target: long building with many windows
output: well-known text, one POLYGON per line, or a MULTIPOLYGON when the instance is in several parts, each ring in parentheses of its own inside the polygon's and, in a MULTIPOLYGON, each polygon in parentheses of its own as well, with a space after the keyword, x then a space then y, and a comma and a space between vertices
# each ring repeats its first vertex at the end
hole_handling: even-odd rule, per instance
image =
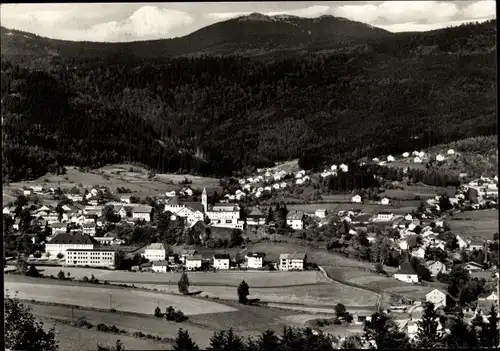
POLYGON ((85 266, 102 267, 106 267, 115 268, 115 251, 111 249, 97 248, 95 249, 70 249, 66 250, 66 265, 71 266, 85 266))

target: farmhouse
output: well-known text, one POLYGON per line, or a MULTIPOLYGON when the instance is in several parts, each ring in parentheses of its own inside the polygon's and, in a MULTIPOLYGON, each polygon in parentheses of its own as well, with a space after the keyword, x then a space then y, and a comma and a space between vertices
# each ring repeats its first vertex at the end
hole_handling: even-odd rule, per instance
POLYGON ((186 257, 185 262, 185 266, 187 270, 193 270, 201 268, 202 264, 202 256, 200 255, 194 255, 186 257))
POLYGON ((246 263, 248 268, 253 269, 259 269, 263 267, 263 260, 265 256, 265 253, 261 252, 248 252, 245 256, 246 263))
POLYGON ((66 194, 66 197, 70 200, 74 202, 78 202, 83 201, 83 196, 79 194, 66 194))
POLYGON ((479 264, 475 262, 469 262, 464 265, 464 268, 469 271, 469 273, 480 271, 483 271, 484 269, 483 265, 479 264))
POLYGON ((66 228, 67 228, 66 224, 60 223, 53 223, 48 226, 52 229, 52 234, 55 235, 55 234, 66 233, 66 228))
POLYGON ((419 279, 417 274, 411 265, 408 261, 404 261, 406 262, 402 262, 400 266, 398 271, 394 274, 394 278, 401 281, 408 283, 416 283, 420 280, 419 279))
POLYGON ((295 230, 302 230, 303 228, 304 213, 302 211, 298 210, 293 210, 289 212, 288 213, 286 217, 286 222, 288 226, 295 230))
POLYGON ((493 292, 489 294, 481 294, 478 299, 477 304, 477 306, 476 311, 480 311, 484 314, 483 315, 487 314, 490 310, 492 306, 496 306, 495 307, 498 311, 498 295, 494 292, 493 292))
POLYGON ((56 236, 47 243, 45 245, 45 252, 55 257, 59 253, 65 254, 67 250, 71 249, 86 250, 92 250, 94 247, 94 242, 90 236, 77 233, 73 234, 61 233, 56 236))
POLYGON ((362 199, 360 195, 356 195, 351 198, 351 202, 356 203, 361 203, 362 201, 362 199))
POLYGON ((159 260, 161 261, 156 261, 152 262, 152 270, 153 272, 157 272, 166 273, 168 269, 168 261, 164 260, 159 260))
POLYGON ((166 256, 165 246, 161 243, 153 243, 148 246, 145 250, 143 257, 144 257, 150 261, 158 261, 165 260, 166 256))
POLYGON ((137 206, 132 209, 132 218, 135 220, 144 220, 148 223, 151 219, 151 213, 152 209, 151 206, 137 206))
POLYGON ((279 269, 284 271, 295 270, 302 270, 304 269, 304 265, 307 258, 305 254, 301 253, 282 253, 284 254, 280 254, 279 261, 279 269))
POLYGON ((380 200, 380 204, 383 205, 388 205, 390 204, 390 200, 389 199, 384 197, 384 198, 380 200))
POLYGON ((446 307, 446 294, 441 291, 437 289, 433 290, 427 294, 425 296, 427 302, 432 302, 436 308, 442 307, 446 307))
POLYGON ((114 268, 115 264, 115 251, 113 250, 100 248, 98 249, 68 249, 66 252, 66 265, 71 266, 82 266, 105 267, 109 267, 114 268))
POLYGON ((264 214, 257 208, 253 208, 247 216, 247 225, 257 226, 258 225, 264 225, 266 219, 264 214))
POLYGON ((230 268, 230 256, 227 254, 214 254, 213 257, 213 267, 217 269, 224 270, 226 270, 230 268))
POLYGON ((390 221, 393 219, 394 215, 392 212, 386 211, 382 211, 377 214, 375 218, 375 221, 390 221))
POLYGON ((319 218, 325 218, 327 214, 327 210, 325 209, 317 209, 315 212, 315 216, 319 218))
POLYGON ((446 274, 448 271, 447 266, 443 263, 439 261, 431 260, 432 261, 427 261, 425 265, 430 272, 433 277, 435 277, 440 273, 446 274))

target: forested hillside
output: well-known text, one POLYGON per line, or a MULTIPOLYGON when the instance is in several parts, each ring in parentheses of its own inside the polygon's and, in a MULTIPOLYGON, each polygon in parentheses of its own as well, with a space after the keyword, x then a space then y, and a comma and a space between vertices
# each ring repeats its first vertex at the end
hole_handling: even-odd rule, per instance
POLYGON ((248 167, 268 165, 276 161, 317 154, 326 160, 368 157, 419 149, 464 138, 496 133, 496 65, 495 22, 485 23, 426 33, 410 33, 355 49, 306 56, 298 58, 255 60, 239 56, 178 58, 138 60, 111 57, 64 60, 41 72, 24 70, 8 62, 8 57, 2 59, 2 99, 4 180, 40 176, 51 163, 94 166, 127 160, 141 162, 161 171, 178 171, 223 175, 248 167))

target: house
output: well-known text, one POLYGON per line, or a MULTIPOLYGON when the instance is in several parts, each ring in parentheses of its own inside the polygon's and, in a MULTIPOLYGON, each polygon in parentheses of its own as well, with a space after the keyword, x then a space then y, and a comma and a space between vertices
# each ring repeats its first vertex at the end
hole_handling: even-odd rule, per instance
POLYGON ((96 232, 96 224, 94 223, 83 223, 82 225, 83 233, 91 236, 95 236, 96 232))
POLYGON ((147 222, 151 222, 151 213, 152 209, 151 206, 137 206, 132 209, 132 216, 133 220, 143 220, 147 222))
POLYGON ((197 251, 193 249, 185 249, 181 251, 181 253, 180 258, 181 262, 185 264, 186 262, 186 258, 192 256, 196 255, 197 253, 197 251))
POLYGON ((406 158, 410 156, 409 152, 405 152, 401 155, 405 158, 406 158))
POLYGON ((121 202, 124 203, 130 204, 131 202, 131 196, 121 196, 120 199, 121 202))
POLYGON ((439 153, 436 157, 436 161, 439 162, 441 162, 445 160, 445 157, 440 154, 439 153))
POLYGON ((422 259, 426 256, 425 255, 426 250, 420 247, 421 248, 417 248, 412 251, 411 254, 412 257, 416 257, 422 259))
POLYGON ((392 212, 386 211, 382 211, 377 214, 375 218, 375 221, 390 221, 393 219, 394 215, 392 212))
POLYGON ((468 245, 468 243, 459 235, 457 235, 456 238, 460 249, 463 249, 467 247, 468 245))
POLYGON ((205 215, 209 218, 211 222, 211 226, 218 227, 226 227, 230 228, 243 229, 244 221, 240 220, 240 208, 238 204, 232 203, 218 203, 213 206, 209 212, 208 209, 208 202, 205 188, 202 194, 202 203, 205 210, 205 215))
POLYGON ((245 256, 246 263, 248 268, 251 269, 259 269, 263 267, 263 262, 265 255, 265 253, 261 252, 248 252, 245 256))
POLYGON ((468 247, 466 248, 470 251, 477 250, 481 250, 483 249, 485 244, 483 241, 477 240, 472 240, 468 242, 468 247))
POLYGON ((26 196, 30 196, 32 191, 28 189, 24 189, 26 190, 23 190, 23 195, 26 196))
POLYGON ((413 160, 413 162, 418 164, 422 163, 422 159, 421 158, 417 156, 417 158, 416 156, 413 160))
POLYGON ((173 191, 167 192, 165 193, 167 197, 175 197, 176 195, 176 194, 175 190, 171 190, 173 191))
POLYGON ((396 279, 407 283, 416 283, 420 280, 419 279, 417 274, 411 265, 408 261, 406 261, 401 263, 399 270, 392 276, 396 279))
POLYGON ((66 194, 66 197, 70 200, 74 202, 78 202, 83 201, 83 196, 79 194, 66 194))
POLYGON ((297 210, 291 210, 286 216, 286 224, 292 228, 293 229, 298 230, 302 230, 304 227, 304 212, 297 210))
POLYGON ((396 160, 394 156, 390 155, 387 157, 387 162, 395 162, 395 160, 396 160))
POLYGON ((256 226, 260 225, 264 225, 266 220, 266 216, 257 208, 253 208, 247 216, 246 220, 248 225, 256 226))
POLYGON ((384 198, 380 200, 380 204, 383 205, 388 205, 390 204, 390 200, 388 198, 384 197, 384 198))
POLYGON ((161 243, 153 243, 146 247, 143 257, 144 257, 150 261, 158 261, 165 260, 166 256, 165 246, 161 243))
POLYGON ((185 262, 185 266, 187 270, 195 270, 201 268, 202 264, 202 256, 200 255, 194 255, 186 257, 185 262))
POLYGON ((446 307, 446 294, 438 289, 435 289, 425 295, 426 301, 426 302, 430 302, 434 304, 435 308, 444 307, 446 307))
POLYGON ((117 213, 122 219, 127 218, 127 210, 126 208, 122 206, 123 207, 121 207, 115 211, 117 212, 117 213))
POLYGON ((97 248, 95 249, 68 249, 66 252, 66 265, 71 266, 82 266, 105 267, 114 268, 116 263, 115 258, 115 251, 112 249, 97 248))
POLYGON ((433 277, 435 277, 440 273, 446 274, 448 271, 448 269, 446 265, 440 261, 430 260, 425 263, 425 265, 430 272, 433 277))
POLYGON ((34 191, 32 192, 37 192, 39 193, 43 191, 43 187, 41 186, 36 185, 34 186, 30 186, 30 188, 34 191))
POLYGON ((193 190, 190 188, 183 188, 180 192, 182 195, 187 196, 192 196, 193 194, 193 190))
POLYGON ((361 203, 362 201, 362 199, 360 195, 356 195, 351 198, 351 202, 356 203, 361 203))
POLYGON ((448 149, 447 152, 448 155, 454 155, 455 153, 456 152, 452 149, 448 149))
POLYGON ((191 208, 191 213, 188 215, 187 220, 188 224, 194 225, 196 223, 204 220, 204 215, 201 211, 197 210, 193 211, 191 208))
POLYGON ((153 272, 157 272, 166 273, 168 269, 168 261, 164 260, 158 260, 160 261, 156 261, 152 262, 152 270, 153 272))
POLYGON ((325 218, 327 214, 327 210, 325 209, 317 209, 315 212, 315 216, 319 218, 325 218))
POLYGON ((491 308, 491 306, 495 306, 498 312, 499 305, 498 307, 498 297, 497 293, 493 292, 488 294, 489 293, 479 295, 479 297, 477 302, 477 306, 476 310, 481 311, 483 315, 484 315, 488 314, 491 308))
POLYGON ((279 269, 284 271, 295 270, 303 270, 307 256, 303 253, 282 253, 279 257, 279 269))
POLYGON ((3 214, 9 215, 13 215, 15 212, 16 207, 14 206, 10 206, 12 207, 4 207, 3 210, 3 214))
POLYGON ((214 254, 213 257, 213 267, 217 269, 224 270, 226 270, 230 268, 229 263, 230 265, 230 256, 227 254, 214 254))
POLYGON ((483 265, 479 264, 475 262, 469 262, 464 265, 464 268, 469 271, 469 273, 481 271, 485 270, 484 269, 483 265))
POLYGON ((53 235, 62 233, 66 233, 67 229, 66 231, 67 227, 66 224, 57 222, 58 223, 53 223, 49 224, 49 226, 52 230, 52 233, 53 235))
POLYGON ((52 238, 50 241, 45 244, 45 252, 50 254, 50 256, 55 257, 60 253, 65 254, 67 250, 71 249, 84 250, 90 250, 94 249, 94 241, 90 236, 78 233, 71 234, 65 233, 61 233, 52 238))

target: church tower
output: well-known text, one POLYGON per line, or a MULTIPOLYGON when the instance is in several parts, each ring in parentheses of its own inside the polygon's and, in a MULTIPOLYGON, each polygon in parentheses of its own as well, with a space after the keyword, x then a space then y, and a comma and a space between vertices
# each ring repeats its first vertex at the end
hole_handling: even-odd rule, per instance
POLYGON ((201 199, 205 215, 208 211, 208 202, 206 188, 204 188, 202 194, 201 199))

